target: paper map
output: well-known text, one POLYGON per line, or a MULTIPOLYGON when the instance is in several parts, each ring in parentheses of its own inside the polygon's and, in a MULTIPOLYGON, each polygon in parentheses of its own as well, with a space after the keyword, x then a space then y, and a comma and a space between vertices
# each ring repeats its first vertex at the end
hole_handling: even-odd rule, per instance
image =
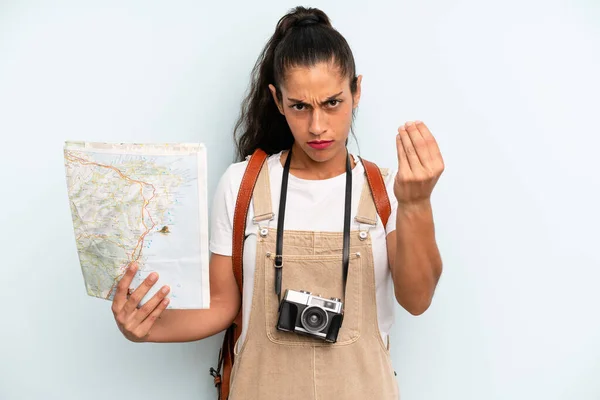
POLYGON ((153 270, 159 274, 159 280, 142 300, 143 305, 165 284, 171 287, 169 309, 196 309, 209 307, 208 252, 208 220, 206 158, 206 150, 203 144, 137 144, 78 142, 66 141, 64 148, 64 155, 67 185, 76 245, 87 294, 112 301, 118 283, 130 262, 137 261, 139 266, 130 290, 135 289, 153 270))

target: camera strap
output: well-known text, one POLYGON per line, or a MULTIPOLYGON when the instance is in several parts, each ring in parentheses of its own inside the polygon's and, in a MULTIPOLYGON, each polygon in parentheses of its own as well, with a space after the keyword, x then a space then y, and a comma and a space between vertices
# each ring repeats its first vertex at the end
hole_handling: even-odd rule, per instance
MULTIPOLYGON (((292 149, 290 149, 284 166, 281 189, 277 230, 276 245, 275 268, 275 291, 281 302, 282 274, 283 261, 282 256, 285 209, 289 174, 292 153, 292 149)), ((347 151, 346 162, 346 176, 345 199, 342 261, 343 267, 344 298, 345 298, 346 286, 349 262, 350 228, 351 199, 352 195, 352 172, 349 153, 347 151)))

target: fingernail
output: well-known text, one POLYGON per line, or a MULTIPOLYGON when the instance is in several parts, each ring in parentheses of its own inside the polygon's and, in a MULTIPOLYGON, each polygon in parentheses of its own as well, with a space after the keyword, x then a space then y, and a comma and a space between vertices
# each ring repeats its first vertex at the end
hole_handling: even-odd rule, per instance
POLYGON ((417 120, 416 119, 415 124, 419 124, 423 122, 418 120, 417 120))
POLYGON ((413 125, 413 123, 414 122, 410 121, 406 123, 406 126, 409 127, 413 125))
POLYGON ((157 275, 156 273, 152 273, 152 275, 151 273, 149 277, 150 281, 152 281, 153 282, 157 280, 157 275))
POLYGON ((129 269, 130 269, 134 271, 137 269, 137 264, 136 262, 132 262, 131 264, 130 262, 129 269))
POLYGON ((170 288, 166 286, 162 288, 161 291, 164 294, 168 293, 169 289, 170 288))

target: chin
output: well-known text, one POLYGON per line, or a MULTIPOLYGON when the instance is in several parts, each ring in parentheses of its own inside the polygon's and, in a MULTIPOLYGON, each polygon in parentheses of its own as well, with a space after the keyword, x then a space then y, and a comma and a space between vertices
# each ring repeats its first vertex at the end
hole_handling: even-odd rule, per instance
POLYGON ((325 162, 330 160, 335 157, 339 150, 340 149, 333 149, 317 150, 307 145, 304 149, 305 153, 315 162, 325 162))

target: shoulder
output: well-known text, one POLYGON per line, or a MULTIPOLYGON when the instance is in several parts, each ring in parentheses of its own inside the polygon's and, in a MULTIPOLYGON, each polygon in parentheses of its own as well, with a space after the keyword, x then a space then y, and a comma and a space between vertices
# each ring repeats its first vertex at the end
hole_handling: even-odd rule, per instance
MULTIPOLYGON (((242 181, 244 175, 248 165, 248 159, 243 161, 233 163, 228 166, 222 175, 220 179, 219 185, 222 190, 227 190, 232 193, 237 194, 242 181)), ((277 163, 279 162, 279 154, 274 154, 269 156, 266 162, 269 166, 271 168, 277 163)))
POLYGON ((221 180, 228 182, 229 184, 233 184, 241 180, 248 165, 248 161, 246 160, 240 162, 236 162, 229 165, 226 169, 222 176, 221 180))
POLYGON ((248 163, 247 161, 243 161, 230 164, 221 176, 219 182, 217 190, 219 192, 231 193, 236 188, 238 188, 241 182, 243 175, 248 163))

